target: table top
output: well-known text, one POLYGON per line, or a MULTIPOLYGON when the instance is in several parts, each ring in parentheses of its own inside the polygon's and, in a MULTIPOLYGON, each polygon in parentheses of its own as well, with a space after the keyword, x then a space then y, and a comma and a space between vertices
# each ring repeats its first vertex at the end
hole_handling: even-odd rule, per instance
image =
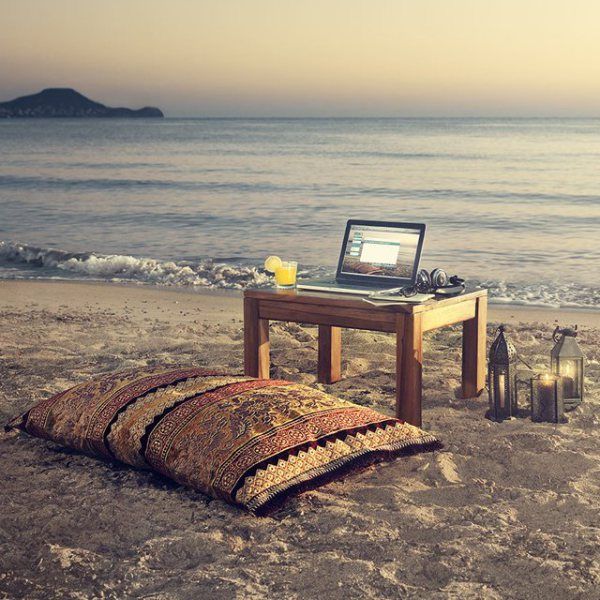
POLYGON ((302 303, 308 305, 321 305, 336 306, 342 308, 368 308, 374 311, 417 313, 433 310, 482 297, 487 296, 487 289, 471 288, 467 287, 465 293, 453 297, 432 299, 420 304, 400 303, 390 306, 377 306, 363 301, 363 296, 293 289, 287 290, 272 288, 247 289, 244 293, 244 297, 270 301, 302 303))

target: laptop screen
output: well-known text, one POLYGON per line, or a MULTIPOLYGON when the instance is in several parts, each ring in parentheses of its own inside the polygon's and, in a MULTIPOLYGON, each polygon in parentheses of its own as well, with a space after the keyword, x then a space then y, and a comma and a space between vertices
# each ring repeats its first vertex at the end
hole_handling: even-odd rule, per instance
POLYGON ((418 263, 418 257, 421 234, 419 229, 362 224, 351 224, 349 230, 339 274, 343 276, 361 276, 379 278, 407 279, 413 280, 418 263))

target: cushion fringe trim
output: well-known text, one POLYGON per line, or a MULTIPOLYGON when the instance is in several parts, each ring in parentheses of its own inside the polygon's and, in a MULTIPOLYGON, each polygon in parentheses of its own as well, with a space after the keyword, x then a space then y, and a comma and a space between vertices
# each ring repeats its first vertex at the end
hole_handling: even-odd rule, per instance
MULTIPOLYGON (((398 441, 375 448, 364 448, 337 459, 323 466, 313 468, 285 482, 278 484, 259 494, 244 504, 248 510, 254 513, 264 508, 282 494, 318 477, 330 475, 349 465, 362 457, 371 458, 375 461, 387 453, 398 453, 404 450, 418 447, 422 449, 428 446, 433 449, 441 445, 436 437, 428 434, 418 439, 410 439, 398 441)), ((364 461, 361 466, 365 465, 364 461)))

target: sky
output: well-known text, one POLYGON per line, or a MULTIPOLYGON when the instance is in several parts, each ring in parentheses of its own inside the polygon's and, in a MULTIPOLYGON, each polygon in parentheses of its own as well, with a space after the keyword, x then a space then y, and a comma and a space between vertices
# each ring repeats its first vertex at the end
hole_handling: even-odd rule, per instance
POLYGON ((172 116, 600 116, 600 0, 76 0, 0 0, 0 101, 52 87, 73 87, 95 100, 111 105, 158 106, 172 116))

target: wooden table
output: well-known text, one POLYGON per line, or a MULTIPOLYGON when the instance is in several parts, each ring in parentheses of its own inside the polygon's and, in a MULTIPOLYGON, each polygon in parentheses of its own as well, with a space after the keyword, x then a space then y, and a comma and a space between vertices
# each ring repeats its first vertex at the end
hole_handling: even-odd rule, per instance
POLYGON ((487 319, 487 290, 469 291, 463 295, 441 300, 431 300, 419 305, 401 304, 390 307, 377 307, 366 303, 359 297, 296 290, 250 289, 244 293, 244 347, 245 375, 269 379, 270 364, 269 321, 274 320, 318 325, 318 380, 323 383, 333 383, 341 379, 341 327, 395 333, 397 342, 396 351, 396 413, 399 419, 421 426, 423 332, 462 322, 462 395, 467 398, 479 395, 485 386, 486 323, 487 319))

